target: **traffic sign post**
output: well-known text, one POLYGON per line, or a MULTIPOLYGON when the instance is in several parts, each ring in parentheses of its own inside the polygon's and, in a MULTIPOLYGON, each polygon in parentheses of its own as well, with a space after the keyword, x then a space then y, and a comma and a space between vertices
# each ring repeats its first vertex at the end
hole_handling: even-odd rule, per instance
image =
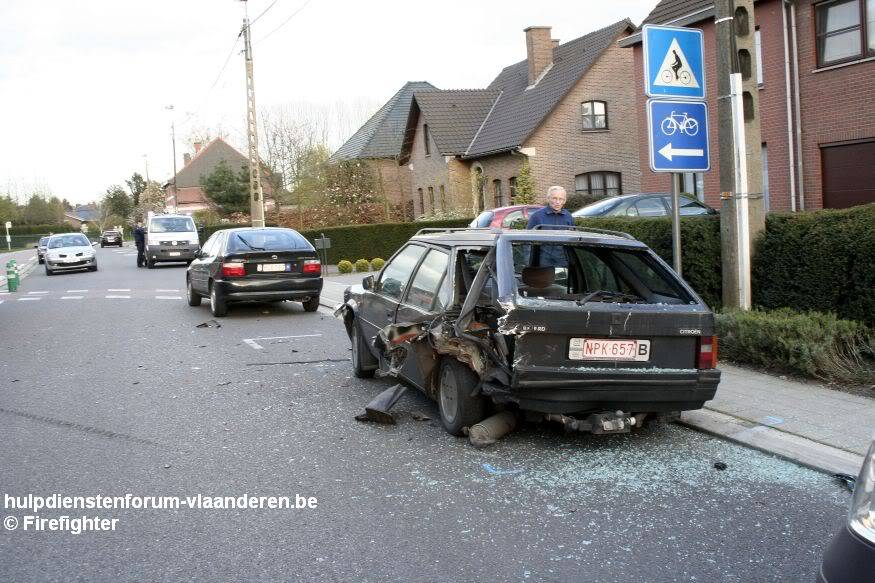
POLYGON ((644 58, 645 93, 651 98, 647 103, 649 153, 650 167, 655 172, 670 172, 672 188, 672 217, 673 265, 677 274, 681 276, 680 204, 681 172, 704 172, 710 170, 708 119, 707 107, 703 100, 706 94, 703 42, 703 34, 701 30, 678 27, 645 25, 642 31, 644 58))

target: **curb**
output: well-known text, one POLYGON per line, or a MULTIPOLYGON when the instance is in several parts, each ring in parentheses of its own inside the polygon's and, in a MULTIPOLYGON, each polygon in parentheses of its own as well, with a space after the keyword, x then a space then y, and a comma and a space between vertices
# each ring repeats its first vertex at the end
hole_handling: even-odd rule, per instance
MULTIPOLYGON (((32 259, 28 260, 26 264, 22 264, 18 266, 19 278, 19 282, 22 282, 35 268, 37 264, 37 259, 34 255, 32 259)), ((0 287, 6 287, 8 290, 7 281, 4 270, 4 274, 0 276, 0 287)))
POLYGON ((684 411, 682 415, 679 424, 767 453, 821 472, 831 474, 842 473, 857 476, 862 466, 864 458, 859 455, 766 426, 753 423, 729 415, 706 409, 695 411, 684 411))

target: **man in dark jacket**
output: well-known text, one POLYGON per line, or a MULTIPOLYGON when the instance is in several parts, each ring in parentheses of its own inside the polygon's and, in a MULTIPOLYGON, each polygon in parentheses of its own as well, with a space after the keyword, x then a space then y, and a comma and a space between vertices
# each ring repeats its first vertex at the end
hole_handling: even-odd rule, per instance
POLYGON ((143 267, 145 263, 145 256, 144 252, 145 242, 145 231, 142 222, 138 222, 133 232, 134 240, 137 250, 137 267, 143 267))
MULTIPOLYGON (((574 220, 570 212, 563 207, 567 199, 566 190, 560 186, 553 186, 548 189, 547 196, 547 205, 531 214, 528 222, 527 229, 532 229, 537 225, 542 225, 542 228, 562 229, 564 227, 574 225, 574 220)), ((557 245, 540 245, 540 259, 537 263, 541 266, 566 266, 567 262, 563 246, 557 245)))

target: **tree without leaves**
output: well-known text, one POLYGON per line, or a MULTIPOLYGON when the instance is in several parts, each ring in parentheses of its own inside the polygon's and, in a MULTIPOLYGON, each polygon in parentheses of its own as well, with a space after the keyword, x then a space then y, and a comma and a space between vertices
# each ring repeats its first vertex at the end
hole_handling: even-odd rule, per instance
POLYGON ((148 212, 159 213, 164 211, 166 204, 166 196, 164 192, 156 181, 148 181, 143 191, 140 196, 139 205, 134 209, 129 218, 129 224, 136 222, 144 221, 148 212))

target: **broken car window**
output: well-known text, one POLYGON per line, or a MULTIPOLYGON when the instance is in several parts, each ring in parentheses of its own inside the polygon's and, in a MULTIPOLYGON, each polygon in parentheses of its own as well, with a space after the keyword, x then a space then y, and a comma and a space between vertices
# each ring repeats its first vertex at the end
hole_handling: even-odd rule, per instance
MULTIPOLYGON (((432 306, 441 289, 445 287, 441 285, 448 265, 448 254, 432 249, 421 264, 411 284, 405 303, 427 311, 433 311, 432 306)), ((434 311, 442 310, 447 301, 448 292, 443 292, 437 300, 434 311)))
POLYGON ((400 301, 412 273, 417 263, 425 251, 425 248, 417 245, 409 245, 392 259, 384 268, 378 288, 381 294, 400 301))

